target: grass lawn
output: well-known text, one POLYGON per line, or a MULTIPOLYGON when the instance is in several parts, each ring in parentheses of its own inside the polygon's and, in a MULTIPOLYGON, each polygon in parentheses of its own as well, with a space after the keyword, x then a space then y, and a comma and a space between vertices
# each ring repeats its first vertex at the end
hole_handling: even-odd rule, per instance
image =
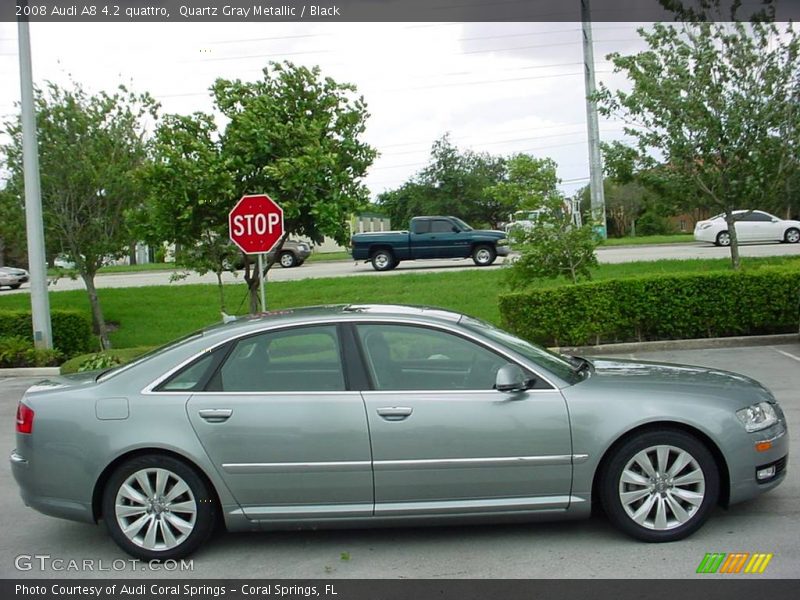
MULTIPOLYGON (((390 303, 434 305, 465 313, 499 324, 500 319, 497 296, 506 290, 504 269, 491 269, 418 274, 361 276, 268 283, 267 298, 270 309, 336 303, 390 303)), ((159 345, 220 320, 216 286, 204 284, 126 288, 107 288, 98 290, 106 320, 119 325, 111 334, 112 343, 118 348, 159 345)), ((729 269, 729 259, 707 260, 668 260, 622 264, 602 265, 594 271, 594 280, 600 280, 645 275, 670 274, 729 269)), ((50 306, 55 309, 76 309, 89 313, 88 302, 85 291, 66 291, 50 293, 50 306)), ((246 311, 246 288, 242 283, 226 285, 227 313, 240 314, 246 311)), ((744 269, 756 269, 765 265, 793 265, 800 270, 800 258, 793 257, 746 258, 744 269)), ((29 295, 21 294, 4 296, 0 295, 0 309, 29 309, 29 295)), ((544 288, 566 284, 563 280, 548 281, 538 283, 544 288)))
POLYGON ((353 261, 352 257, 350 253, 345 251, 339 252, 328 252, 324 253, 316 252, 312 253, 306 262, 338 261, 342 261, 344 260, 353 261))
POLYGON ((680 234, 658 235, 630 237, 614 238, 607 238, 600 246, 621 246, 638 245, 661 244, 684 243, 691 243, 695 241, 692 233, 681 233, 680 234))

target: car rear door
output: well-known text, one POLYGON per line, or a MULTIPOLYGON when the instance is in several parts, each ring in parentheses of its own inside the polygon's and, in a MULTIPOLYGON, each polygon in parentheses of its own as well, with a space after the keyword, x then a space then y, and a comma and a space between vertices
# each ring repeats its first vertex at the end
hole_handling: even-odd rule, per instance
POLYGON ((493 390, 496 371, 510 360, 489 349, 454 333, 431 327, 385 323, 360 323, 355 326, 373 388, 363 392, 370 429, 375 485, 375 516, 392 516, 564 509, 569 503, 572 472, 571 442, 566 402, 558 389, 541 379, 536 389, 510 394, 493 390))
POLYGON ((362 397, 359 392, 347 390, 337 325, 310 325, 257 333, 237 340, 203 392, 194 392, 187 404, 188 416, 204 448, 247 516, 255 520, 368 516, 373 512, 373 492, 370 445, 362 397))

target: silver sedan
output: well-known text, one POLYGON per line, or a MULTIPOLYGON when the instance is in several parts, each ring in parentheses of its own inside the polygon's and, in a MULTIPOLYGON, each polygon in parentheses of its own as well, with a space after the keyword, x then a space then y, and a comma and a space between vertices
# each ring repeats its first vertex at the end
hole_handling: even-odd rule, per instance
POLYGON ((10 461, 25 504, 46 514, 91 523, 103 520, 111 536, 129 554, 147 560, 183 557, 198 547, 221 519, 229 530, 285 529, 301 527, 398 525, 587 517, 596 503, 621 530, 642 541, 663 542, 685 538, 700 527, 715 504, 741 503, 775 487, 785 478, 788 452, 786 421, 772 394, 756 381, 733 373, 696 367, 616 360, 593 360, 553 354, 483 322, 443 310, 397 306, 348 305, 280 311, 202 330, 125 366, 98 374, 55 378, 30 388, 18 404, 16 444, 10 461))

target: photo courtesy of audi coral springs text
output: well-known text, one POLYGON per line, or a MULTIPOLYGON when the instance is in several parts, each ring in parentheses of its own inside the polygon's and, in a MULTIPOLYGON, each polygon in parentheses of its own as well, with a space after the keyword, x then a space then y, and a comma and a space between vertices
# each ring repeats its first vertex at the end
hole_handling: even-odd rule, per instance
POLYGON ((551 353, 484 322, 449 311, 409 306, 343 305, 279 311, 210 327, 113 370, 53 378, 28 389, 18 405, 12 467, 25 504, 45 514, 92 523, 103 520, 112 538, 129 554, 148 561, 186 556, 205 541, 218 521, 233 531, 335 526, 407 525, 587 517, 596 502, 620 530, 642 541, 678 541, 700 528, 714 506, 743 502, 777 486, 785 479, 789 447, 785 416, 769 390, 749 377, 715 369, 618 359, 590 359, 551 353))

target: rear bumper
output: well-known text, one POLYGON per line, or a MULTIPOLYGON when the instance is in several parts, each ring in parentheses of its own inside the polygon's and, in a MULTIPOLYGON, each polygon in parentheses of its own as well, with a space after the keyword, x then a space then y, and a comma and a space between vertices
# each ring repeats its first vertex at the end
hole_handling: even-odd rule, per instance
POLYGON ((20 489, 20 494, 25 505, 43 514, 65 519, 90 523, 95 523, 91 505, 71 500, 43 495, 39 490, 36 484, 36 475, 30 462, 15 449, 10 456, 10 461, 12 473, 20 489))

